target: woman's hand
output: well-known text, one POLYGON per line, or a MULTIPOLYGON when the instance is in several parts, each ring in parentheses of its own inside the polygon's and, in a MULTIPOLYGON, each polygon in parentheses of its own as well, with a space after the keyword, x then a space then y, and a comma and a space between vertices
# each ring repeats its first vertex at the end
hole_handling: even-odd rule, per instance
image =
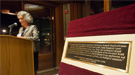
POLYGON ((18 38, 22 38, 26 39, 26 37, 19 36, 18 38))

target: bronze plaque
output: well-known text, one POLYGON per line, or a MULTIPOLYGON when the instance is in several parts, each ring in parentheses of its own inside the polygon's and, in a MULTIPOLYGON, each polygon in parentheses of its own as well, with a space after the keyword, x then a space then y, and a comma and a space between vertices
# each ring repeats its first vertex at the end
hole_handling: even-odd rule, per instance
POLYGON ((123 43, 117 42, 106 42, 102 43, 92 42, 68 42, 67 51, 65 57, 68 58, 79 61, 95 64, 102 65, 114 68, 123 69, 121 70, 126 70, 127 65, 128 55, 130 51, 129 50, 130 42, 121 42, 123 43))

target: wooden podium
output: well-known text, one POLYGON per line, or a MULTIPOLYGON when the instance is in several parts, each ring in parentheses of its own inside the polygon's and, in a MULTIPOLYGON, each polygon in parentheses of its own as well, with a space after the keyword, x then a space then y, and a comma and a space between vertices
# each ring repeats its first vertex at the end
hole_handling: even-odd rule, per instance
POLYGON ((33 59, 34 61, 33 54, 33 44, 31 40, 23 39, 8 35, 0 35, 0 75, 34 75, 34 63, 33 59))

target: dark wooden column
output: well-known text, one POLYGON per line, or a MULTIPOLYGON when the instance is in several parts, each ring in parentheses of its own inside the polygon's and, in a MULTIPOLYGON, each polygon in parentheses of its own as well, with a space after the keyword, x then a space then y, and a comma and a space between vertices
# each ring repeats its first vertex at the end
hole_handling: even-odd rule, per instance
POLYGON ((61 59, 64 45, 64 37, 63 24, 63 5, 58 5, 55 9, 55 21, 56 33, 55 31, 56 35, 56 66, 59 66, 60 64, 61 59))

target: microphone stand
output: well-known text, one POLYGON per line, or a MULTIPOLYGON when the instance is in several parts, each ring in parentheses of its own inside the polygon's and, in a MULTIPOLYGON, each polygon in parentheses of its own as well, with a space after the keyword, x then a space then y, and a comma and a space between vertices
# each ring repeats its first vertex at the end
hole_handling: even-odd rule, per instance
POLYGON ((10 36, 12 31, 12 30, 14 26, 18 26, 17 25, 16 21, 15 23, 8 26, 10 28, 9 33, 10 36))
POLYGON ((8 27, 10 28, 9 33, 10 36, 13 28, 13 26, 8 27))

